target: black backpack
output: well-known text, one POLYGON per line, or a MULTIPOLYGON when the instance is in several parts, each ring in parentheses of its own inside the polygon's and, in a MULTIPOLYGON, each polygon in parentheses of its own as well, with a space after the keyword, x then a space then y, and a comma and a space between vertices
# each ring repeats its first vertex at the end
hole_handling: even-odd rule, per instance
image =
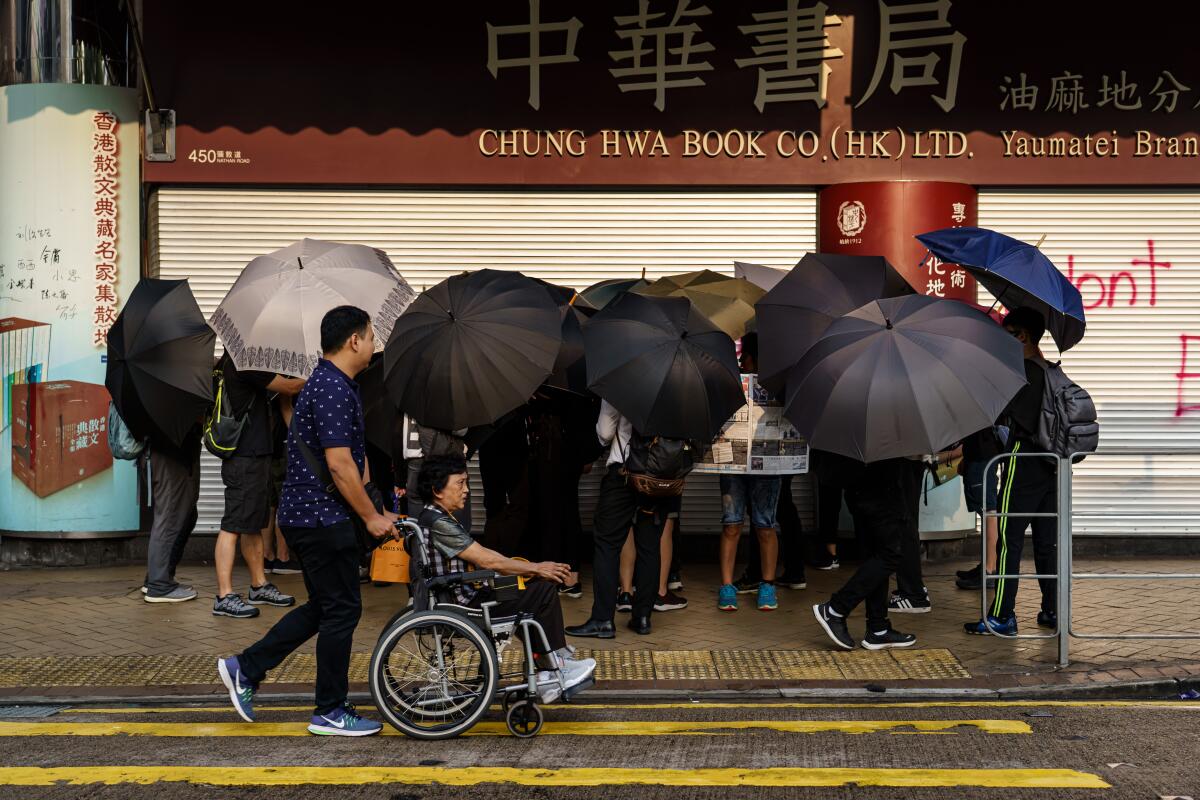
POLYGON ((234 417, 232 405, 225 390, 223 359, 212 369, 214 403, 207 413, 203 429, 203 443, 208 452, 219 459, 224 460, 231 458, 236 452, 253 403, 253 399, 242 416, 234 417))
POLYGON ((656 436, 645 436, 635 431, 631 434, 628 451, 625 455, 623 471, 635 491, 651 496, 678 496, 682 494, 686 476, 693 470, 695 454, 700 450, 690 440, 656 436))
POLYGON ((1099 429, 1096 407, 1088 392, 1071 380, 1061 369, 1061 361, 1052 364, 1042 359, 1036 360, 1045 370, 1045 387, 1035 440, 1035 444, 1040 451, 1053 453, 1061 457, 1073 457, 1073 461, 1083 461, 1083 454, 1096 452, 1099 441, 1099 429))

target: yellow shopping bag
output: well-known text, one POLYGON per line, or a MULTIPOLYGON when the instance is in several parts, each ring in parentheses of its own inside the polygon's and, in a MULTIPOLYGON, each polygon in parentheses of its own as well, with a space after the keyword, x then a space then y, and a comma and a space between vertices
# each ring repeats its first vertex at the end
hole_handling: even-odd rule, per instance
POLYGON ((398 539, 389 539, 374 550, 372 554, 370 573, 371 581, 394 583, 409 583, 409 556, 404 547, 403 541, 398 539))

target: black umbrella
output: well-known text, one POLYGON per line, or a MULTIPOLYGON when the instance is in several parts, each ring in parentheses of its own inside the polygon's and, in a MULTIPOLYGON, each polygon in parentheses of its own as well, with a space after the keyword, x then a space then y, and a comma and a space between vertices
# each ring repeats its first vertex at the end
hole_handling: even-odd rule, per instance
POLYGON ((160 434, 179 446, 197 418, 213 402, 212 377, 215 334, 205 321, 186 280, 143 279, 135 287, 108 334, 105 384, 120 415, 132 432, 139 437, 160 434))
POLYGON ((376 447, 386 453, 392 452, 397 411, 395 406, 385 387, 383 358, 382 353, 375 353, 368 366, 357 376, 356 381, 359 385, 364 414, 365 438, 376 447))
POLYGON ((602 309, 611 303, 623 293, 630 292, 649 285, 649 281, 645 280, 645 269, 643 269, 641 278, 615 279, 609 279, 598 282, 586 288, 581 292, 581 296, 597 309, 602 309))
POLYGON ((653 297, 626 293, 595 315, 584 328, 584 334, 589 388, 616 408, 642 434, 711 441, 725 423, 746 402, 732 339, 702 315, 687 298, 653 297))
POLYGON ((551 373, 562 344, 561 316, 546 287, 520 273, 487 269, 453 276, 421 294, 398 319, 385 349, 385 383, 398 408, 425 426, 453 430, 491 423, 525 402, 551 373))
POLYGON ((957 301, 914 295, 871 302, 832 323, 821 337, 788 375, 785 415, 813 447, 869 462, 896 457, 935 453, 974 432, 992 425, 1008 402, 1026 382, 1021 344, 981 311, 957 301))
POLYGON ((585 356, 582 326, 597 309, 573 289, 549 283, 540 279, 533 279, 546 287, 559 309, 561 321, 562 344, 556 358, 552 373, 546 381, 546 386, 578 394, 588 394, 585 356))
POLYGON ((912 288, 885 258, 878 256, 855 256, 809 253, 755 304, 759 337, 759 381, 776 393, 783 394, 785 375, 802 357, 834 320, 875 299, 913 294, 912 288))

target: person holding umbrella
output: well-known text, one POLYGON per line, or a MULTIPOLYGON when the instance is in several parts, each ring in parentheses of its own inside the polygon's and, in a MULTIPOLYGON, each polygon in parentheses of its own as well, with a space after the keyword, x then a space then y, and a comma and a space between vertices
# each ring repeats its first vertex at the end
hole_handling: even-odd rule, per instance
POLYGON ((153 520, 147 553, 147 573, 142 592, 147 603, 174 603, 196 598, 196 591, 175 581, 175 572, 197 518, 197 504, 200 487, 200 442, 199 421, 205 408, 212 402, 211 369, 215 335, 206 323, 186 281, 143 279, 135 288, 108 334, 108 358, 105 383, 119 415, 139 438, 148 439, 153 520))
POLYGON ((687 297, 650 297, 626 292, 588 321, 583 331, 589 388, 603 399, 596 435, 609 450, 606 472, 602 480, 593 529, 595 545, 592 613, 584 623, 566 628, 569 636, 614 639, 620 553, 632 523, 638 557, 630 629, 639 634, 650 633, 650 616, 657 594, 660 565, 659 543, 672 497, 652 497, 637 490, 626 466, 652 436, 706 443, 711 441, 724 424, 746 402, 732 339, 701 314, 687 297))
POLYGON ((1015 339, 974 308, 959 302, 914 295, 875 300, 834 321, 786 376, 787 396, 785 414, 814 448, 848 457, 865 465, 847 489, 847 500, 872 549, 868 557, 850 579, 828 601, 812 606, 817 622, 838 648, 852 649, 858 644, 849 632, 847 618, 858 605, 866 604, 867 624, 861 647, 873 650, 914 645, 916 638, 893 629, 888 619, 888 585, 901 559, 901 545, 913 524, 911 455, 939 452, 970 433, 992 423, 1025 382, 1021 350, 1015 339))

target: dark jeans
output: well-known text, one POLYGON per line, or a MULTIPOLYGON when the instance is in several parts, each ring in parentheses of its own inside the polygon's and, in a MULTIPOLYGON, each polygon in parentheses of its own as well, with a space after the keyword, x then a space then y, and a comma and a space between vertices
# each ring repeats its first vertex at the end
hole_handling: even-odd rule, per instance
POLYGON ((906 506, 905 515, 907 530, 901 544, 901 563, 896 574, 897 592, 904 597, 912 599, 924 598, 927 593, 923 578, 921 559, 919 521, 920 506, 926 471, 924 463, 916 461, 910 461, 900 468, 901 489, 906 506))
MULTIPOLYGON (((1001 574, 1019 575, 1026 528, 1032 528, 1035 568, 1038 574, 1053 574, 1057 572, 1057 520, 1053 517, 1029 517, 1022 514, 1053 513, 1057 510, 1057 478, 1042 459, 1016 458, 1005 464, 1001 480, 1000 511, 1013 516, 999 516, 998 554, 998 569, 1001 574)), ((998 579, 990 613, 1000 619, 1006 619, 1013 613, 1020 580, 998 579)), ((1056 612, 1057 584, 1056 580, 1039 580, 1042 612, 1056 612)))
POLYGON ((591 619, 611 622, 615 615, 616 600, 620 581, 619 569, 620 553, 632 524, 636 551, 633 614, 638 617, 647 616, 651 613, 657 593, 660 567, 660 539, 665 524, 670 498, 653 498, 641 495, 630 488, 618 465, 610 465, 602 480, 594 520, 593 532, 595 546, 593 563, 594 581, 594 595, 591 619))
POLYGON ((249 681, 255 686, 289 655, 313 636, 317 635, 316 655, 317 667, 315 702, 315 715, 326 714, 346 702, 348 694, 348 674, 353 634, 362 612, 358 570, 360 549, 353 525, 347 521, 329 527, 313 528, 282 527, 282 532, 292 555, 300 561, 308 597, 307 602, 292 610, 278 621, 265 636, 238 656, 241 668, 249 681))
POLYGON ((859 604, 866 603, 867 631, 888 630, 888 590, 890 577, 900 565, 902 543, 910 528, 905 516, 909 503, 903 489, 909 462, 905 459, 891 459, 868 465, 862 480, 846 490, 846 498, 868 550, 866 559, 840 590, 833 594, 829 603, 837 613, 847 617, 859 604))
MULTIPOLYGON (((526 583, 526 587, 515 599, 501 601, 491 609, 491 617, 512 616, 522 612, 531 613, 536 621, 540 623, 544 630, 551 650, 559 650, 566 646, 563 615, 558 594, 558 584, 548 581, 534 580, 526 583)), ((481 592, 469 604, 478 609, 483 602, 493 599, 488 594, 481 592)), ((541 642, 536 640, 531 643, 535 654, 540 654, 541 642)))
POLYGON ((161 597, 173 591, 178 585, 175 579, 175 572, 198 518, 197 504, 200 487, 200 450, 198 445, 188 460, 180 460, 165 452, 155 451, 151 453, 151 484, 153 512, 153 521, 148 544, 146 584, 149 596, 161 597))
MULTIPOLYGON (((805 571, 803 540, 804 529, 794 502, 791 488, 794 475, 784 475, 782 479, 776 514, 781 560, 784 570, 784 575, 790 579, 803 579, 805 571)), ((744 578, 751 582, 762 581, 760 547, 757 535, 751 535, 748 540, 747 561, 744 578)))

